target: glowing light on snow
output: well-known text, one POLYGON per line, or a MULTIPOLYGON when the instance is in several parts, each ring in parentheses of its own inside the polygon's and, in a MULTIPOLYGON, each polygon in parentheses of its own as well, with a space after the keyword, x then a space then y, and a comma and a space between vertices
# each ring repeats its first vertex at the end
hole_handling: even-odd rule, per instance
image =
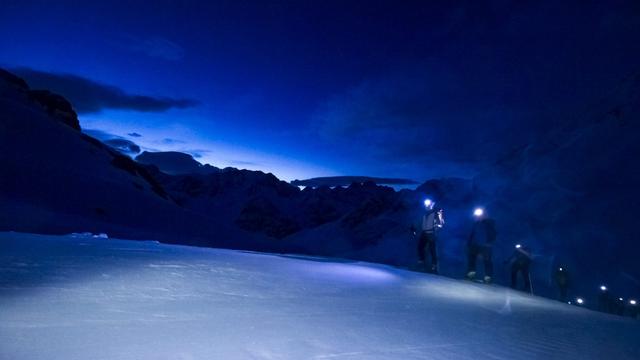
POLYGON ((576 301, 578 304, 582 305, 584 302, 585 301, 581 298, 577 298, 576 301))
POLYGON ((520 249, 521 248, 521 244, 516 244, 515 247, 516 249, 520 249))
POLYGON ((622 301, 623 301, 625 300, 621 297, 617 300, 622 301))
POLYGON ((607 287, 605 285, 601 285, 600 288, 600 290, 604 292, 605 291, 607 291, 607 287))
POLYGON ((336 259, 272 255, 118 240, 80 239, 0 232, 0 254, 9 246, 19 259, 2 264, 20 273, 20 277, 0 272, 1 293, 0 333, 15 336, 0 336, 0 358, 71 358, 89 359, 190 358, 217 358, 276 357, 284 359, 346 357, 360 358, 373 357, 413 358, 428 351, 433 358, 454 359, 471 357, 475 354, 499 354, 501 358, 555 358, 559 354, 575 354, 578 359, 619 350, 617 358, 632 358, 639 346, 630 324, 571 307, 561 308, 560 303, 539 297, 531 297, 506 289, 460 281, 432 275, 411 273, 387 266, 336 259), (536 346, 549 342, 550 334, 538 330, 553 326, 561 336, 550 346, 536 346), (467 348, 475 333, 492 335, 467 348), (504 346, 504 337, 528 346, 504 346), (96 276, 87 277, 86 268, 95 267, 96 276), (61 329, 65 331, 52 331, 43 339, 43 329, 61 329), (29 294, 25 290, 31 288, 44 294, 29 294), (598 332, 583 331, 585 323, 598 332), (11 297, 27 301, 9 301, 11 297), (25 284, 24 279, 38 281, 25 284), (93 246, 80 247, 84 242, 93 246), (24 267, 22 262, 34 265, 24 267))
POLYGON ((428 208, 432 208, 430 207, 435 203, 430 199, 425 199, 424 202, 424 206, 428 208))
POLYGON ((473 214, 475 214, 473 215, 478 217, 483 215, 484 213, 484 209, 480 208, 476 208, 473 213, 473 214))
POLYGON ((559 271, 563 271, 563 268, 561 267, 560 266, 559 271))
POLYGON ((636 305, 636 300, 632 300, 634 299, 630 300, 629 301, 630 305, 636 305))
POLYGON ((317 262, 305 268, 315 276, 319 276, 330 281, 365 283, 381 283, 395 280, 397 278, 392 273, 371 266, 367 266, 350 264, 345 264, 326 262, 317 262))

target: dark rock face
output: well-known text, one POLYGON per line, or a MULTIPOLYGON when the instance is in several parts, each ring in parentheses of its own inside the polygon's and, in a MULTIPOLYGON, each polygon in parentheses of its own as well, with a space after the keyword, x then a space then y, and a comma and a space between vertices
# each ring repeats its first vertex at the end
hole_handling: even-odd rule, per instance
POLYGON ((224 239, 236 230, 226 223, 213 223, 214 219, 183 209, 167 196, 162 187, 146 168, 95 139, 79 131, 72 108, 64 99, 47 92, 31 92, 20 79, 0 72, 0 215, 0 230, 43 233, 67 233, 79 231, 104 232, 116 237, 135 239, 156 239, 164 241, 211 246, 219 238, 224 239), (226 235, 213 237, 214 233, 226 235), (75 130, 69 129, 70 124, 75 130))
MULTIPOLYGON (((299 210, 298 214, 300 221, 305 227, 310 229, 333 222, 338 222, 340 227, 349 234, 350 240, 356 248, 363 244, 369 244, 382 237, 396 225, 389 227, 378 227, 375 223, 386 216, 397 217, 405 217, 398 213, 402 203, 402 196, 391 188, 378 186, 371 182, 355 183, 346 188, 334 188, 322 187, 315 189, 308 188, 301 192, 296 203, 299 210)), ((409 218, 400 222, 410 222, 409 218)))
POLYGON ((74 110, 70 102, 60 95, 51 92, 47 90, 31 90, 25 80, 5 70, 0 68, 0 95, 7 99, 12 99, 18 102, 22 102, 27 99, 38 105, 51 117, 79 131, 80 126, 77 114, 74 110))
POLYGON ((341 221, 342 225, 348 228, 354 228, 372 219, 393 208, 394 202, 397 201, 397 197, 392 193, 384 194, 372 193, 371 196, 358 205, 346 215, 341 221))
POLYGON ((11 86, 21 91, 25 91, 29 90, 29 87, 25 81, 21 78, 5 70, 0 68, 0 80, 6 84, 11 86))
POLYGON ((30 98, 43 107, 46 112, 51 116, 57 119, 63 123, 79 131, 80 131, 80 126, 77 115, 72 106, 65 98, 57 94, 55 94, 47 90, 30 90, 28 93, 30 98))
POLYGON ((130 158, 126 156, 116 153, 112 153, 113 157, 111 164, 115 167, 119 169, 123 170, 134 176, 140 176, 151 185, 152 190, 159 196, 164 199, 168 199, 167 194, 164 189, 156 179, 151 174, 147 169, 130 158))
POLYGON ((263 233, 268 236, 280 239, 299 231, 300 227, 295 220, 285 215, 272 203, 267 198, 257 197, 250 200, 241 211, 235 222, 239 226, 244 229, 250 231, 263 233))
POLYGON ((338 220, 342 216, 343 211, 339 209, 339 204, 338 204, 330 198, 330 194, 310 190, 302 193, 303 198, 301 201, 302 212, 301 216, 305 227, 313 228, 324 224, 338 220))
POLYGON ((339 221, 344 230, 352 234, 354 243, 368 244, 384 235, 385 229, 372 227, 370 223, 384 214, 396 211, 402 207, 399 194, 390 188, 378 186, 372 182, 354 183, 346 188, 338 188, 320 187, 316 189, 308 188, 303 191, 283 181, 278 180, 274 175, 257 171, 230 169, 209 175, 194 174, 177 176, 160 173, 156 175, 163 186, 173 198, 186 208, 218 217, 225 217, 242 229, 276 238, 283 238, 305 229, 313 229, 319 226, 339 221))
POLYGON ((352 238, 352 242, 355 249, 360 249, 377 243, 385 234, 398 226, 401 222, 406 224, 407 221, 402 221, 386 219, 379 221, 374 220, 379 219, 386 213, 391 213, 396 209, 396 205, 400 200, 397 194, 391 188, 381 188, 380 190, 372 191, 370 195, 342 218, 341 222, 341 226, 349 230, 353 233, 352 238))
MULTIPOLYGON (((212 194, 208 193, 211 191, 208 182, 203 177, 189 176, 185 176, 172 183, 171 187, 175 193, 183 194, 187 196, 192 198, 201 197, 205 197, 212 194)), ((156 178, 160 175, 156 173, 156 178)))

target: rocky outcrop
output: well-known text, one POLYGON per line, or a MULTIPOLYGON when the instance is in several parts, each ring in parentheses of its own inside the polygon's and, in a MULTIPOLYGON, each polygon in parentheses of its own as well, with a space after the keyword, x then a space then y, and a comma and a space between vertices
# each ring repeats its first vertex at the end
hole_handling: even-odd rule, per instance
POLYGON ((283 238, 296 232, 301 229, 298 223, 292 218, 282 213, 280 209, 269 200, 262 197, 256 197, 251 199, 243 208, 235 221, 236 224, 243 229, 250 231, 263 233, 268 236, 279 239, 283 238))
MULTIPOLYGON (((210 175, 194 174, 177 176, 159 173, 157 175, 163 185, 174 199, 186 208, 218 217, 223 217, 245 230, 266 235, 275 238, 284 238, 306 229, 312 229, 333 222, 341 224, 345 231, 352 234, 350 241, 361 246, 374 242, 385 234, 385 228, 370 225, 384 214, 392 213, 402 208, 401 195, 390 188, 378 186, 372 182, 354 183, 345 188, 330 188, 325 186, 317 188, 307 188, 301 191, 296 187, 278 179, 273 175, 257 171, 230 169, 226 170, 210 175)), ((405 219, 397 223, 406 223, 405 219)))
POLYGON ((168 199, 168 195, 164 189, 154 176, 152 176, 148 169, 141 165, 136 162, 127 156, 122 155, 117 153, 112 153, 113 159, 112 157, 111 164, 115 167, 125 171, 134 176, 139 176, 151 186, 151 190, 160 197, 164 199, 168 199))
POLYGON ((107 233, 111 236, 138 239, 150 239, 210 246, 223 241, 239 231, 228 224, 215 223, 214 219, 183 209, 168 197, 163 188, 145 167, 80 131, 70 103, 54 94, 38 91, 33 92, 18 78, 0 72, 0 200, 0 230, 45 233, 64 233, 79 232, 107 233))
POLYGON ((349 211, 342 219, 341 222, 342 226, 349 228, 355 228, 384 213, 393 209, 394 209, 394 205, 398 200, 398 196, 392 189, 386 188, 382 188, 382 191, 374 191, 361 202, 356 205, 353 210, 349 211))
POLYGON ((21 78, 3 69, 0 69, 0 95, 6 99, 11 98, 18 102, 21 102, 27 99, 36 104, 48 114, 52 118, 60 122, 77 130, 81 130, 77 115, 69 101, 60 95, 51 92, 47 90, 34 90, 30 89, 27 83, 21 78))
POLYGON ((14 90, 25 92, 30 89, 25 80, 5 70, 0 68, 0 82, 10 87, 14 90))
POLYGON ((47 90, 30 90, 28 94, 30 98, 40 105, 50 116, 75 129, 80 131, 80 126, 77 114, 73 109, 72 104, 63 97, 61 95, 55 94, 47 90))

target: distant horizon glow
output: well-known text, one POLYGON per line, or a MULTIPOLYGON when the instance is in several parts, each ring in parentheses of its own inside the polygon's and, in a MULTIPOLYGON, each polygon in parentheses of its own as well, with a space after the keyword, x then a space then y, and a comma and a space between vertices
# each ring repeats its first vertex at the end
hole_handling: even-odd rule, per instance
POLYGON ((600 101, 620 85, 620 81, 637 71, 637 9, 632 5, 612 6, 606 2, 583 3, 578 12, 573 4, 535 2, 530 4, 433 2, 367 2, 365 17, 362 5, 355 2, 299 2, 294 6, 285 2, 195 2, 188 5, 173 1, 146 2, 68 1, 47 2, 25 0, 9 2, 0 12, 0 36, 8 41, 0 42, 0 66, 24 78, 34 88, 47 89, 65 96, 79 113, 81 126, 123 136, 133 132, 142 135, 129 140, 146 148, 197 153, 199 161, 222 167, 231 166, 270 172, 284 180, 340 175, 413 179, 420 182, 445 177, 471 178, 516 149, 546 135, 562 119, 600 101))
POLYGON ((255 148, 247 147, 238 142, 219 140, 194 131, 178 124, 162 127, 141 126, 139 122, 133 123, 127 120, 114 120, 110 117, 92 116, 80 116, 80 124, 83 130, 93 129, 107 132, 113 135, 131 140, 140 146, 142 151, 156 152, 161 151, 175 151, 182 152, 192 155, 198 162, 221 168, 230 167, 272 173, 281 180, 288 181, 323 176, 332 176, 345 175, 329 169, 286 156, 260 151, 255 148), (133 137, 128 134, 133 132, 143 135, 133 137), (188 142, 182 139, 190 139, 188 142), (166 141, 170 139, 174 141, 166 141))

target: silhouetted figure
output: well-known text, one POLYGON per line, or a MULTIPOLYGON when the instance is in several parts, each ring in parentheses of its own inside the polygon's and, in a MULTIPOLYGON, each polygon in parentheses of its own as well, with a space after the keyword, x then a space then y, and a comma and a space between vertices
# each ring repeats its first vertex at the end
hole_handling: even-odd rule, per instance
POLYGON ((423 215, 417 250, 418 254, 418 260, 420 267, 427 269, 426 262, 426 253, 429 253, 431 261, 430 272, 436 274, 438 273, 437 240, 437 234, 439 229, 443 227, 444 223, 443 210, 435 208, 435 203, 429 200, 425 200, 426 213, 423 215))
POLYGON ((624 298, 620 297, 618 297, 618 298, 614 300, 614 314, 622 316, 624 316, 626 303, 625 304, 624 298))
POLYGON ((493 274, 492 251, 492 247, 497 235, 495 227, 495 222, 491 219, 487 218, 482 209, 476 209, 474 213, 476 220, 473 225, 471 233, 468 239, 467 249, 468 251, 468 259, 467 278, 474 279, 476 275, 476 261, 479 256, 482 256, 484 263, 484 281, 487 283, 491 282, 493 274))
POLYGON ((636 319, 638 318, 638 313, 639 315, 638 309, 638 305, 636 300, 629 300, 626 305, 625 313, 630 317, 636 319))
POLYGON ((556 268, 553 276, 555 284, 558 288, 559 294, 559 300, 563 302, 567 302, 567 295, 570 284, 570 274, 565 266, 562 265, 556 268))
POLYGON ((598 310, 602 312, 611 313, 615 313, 614 304, 615 306, 614 300, 607 287, 601 284, 600 291, 598 297, 598 310))
POLYGON ((527 248, 519 244, 515 247, 514 253, 511 256, 506 262, 511 262, 511 288, 517 289, 517 279, 519 273, 523 279, 524 283, 524 291, 532 292, 531 285, 530 270, 530 266, 532 261, 532 257, 531 253, 528 248, 527 248))

